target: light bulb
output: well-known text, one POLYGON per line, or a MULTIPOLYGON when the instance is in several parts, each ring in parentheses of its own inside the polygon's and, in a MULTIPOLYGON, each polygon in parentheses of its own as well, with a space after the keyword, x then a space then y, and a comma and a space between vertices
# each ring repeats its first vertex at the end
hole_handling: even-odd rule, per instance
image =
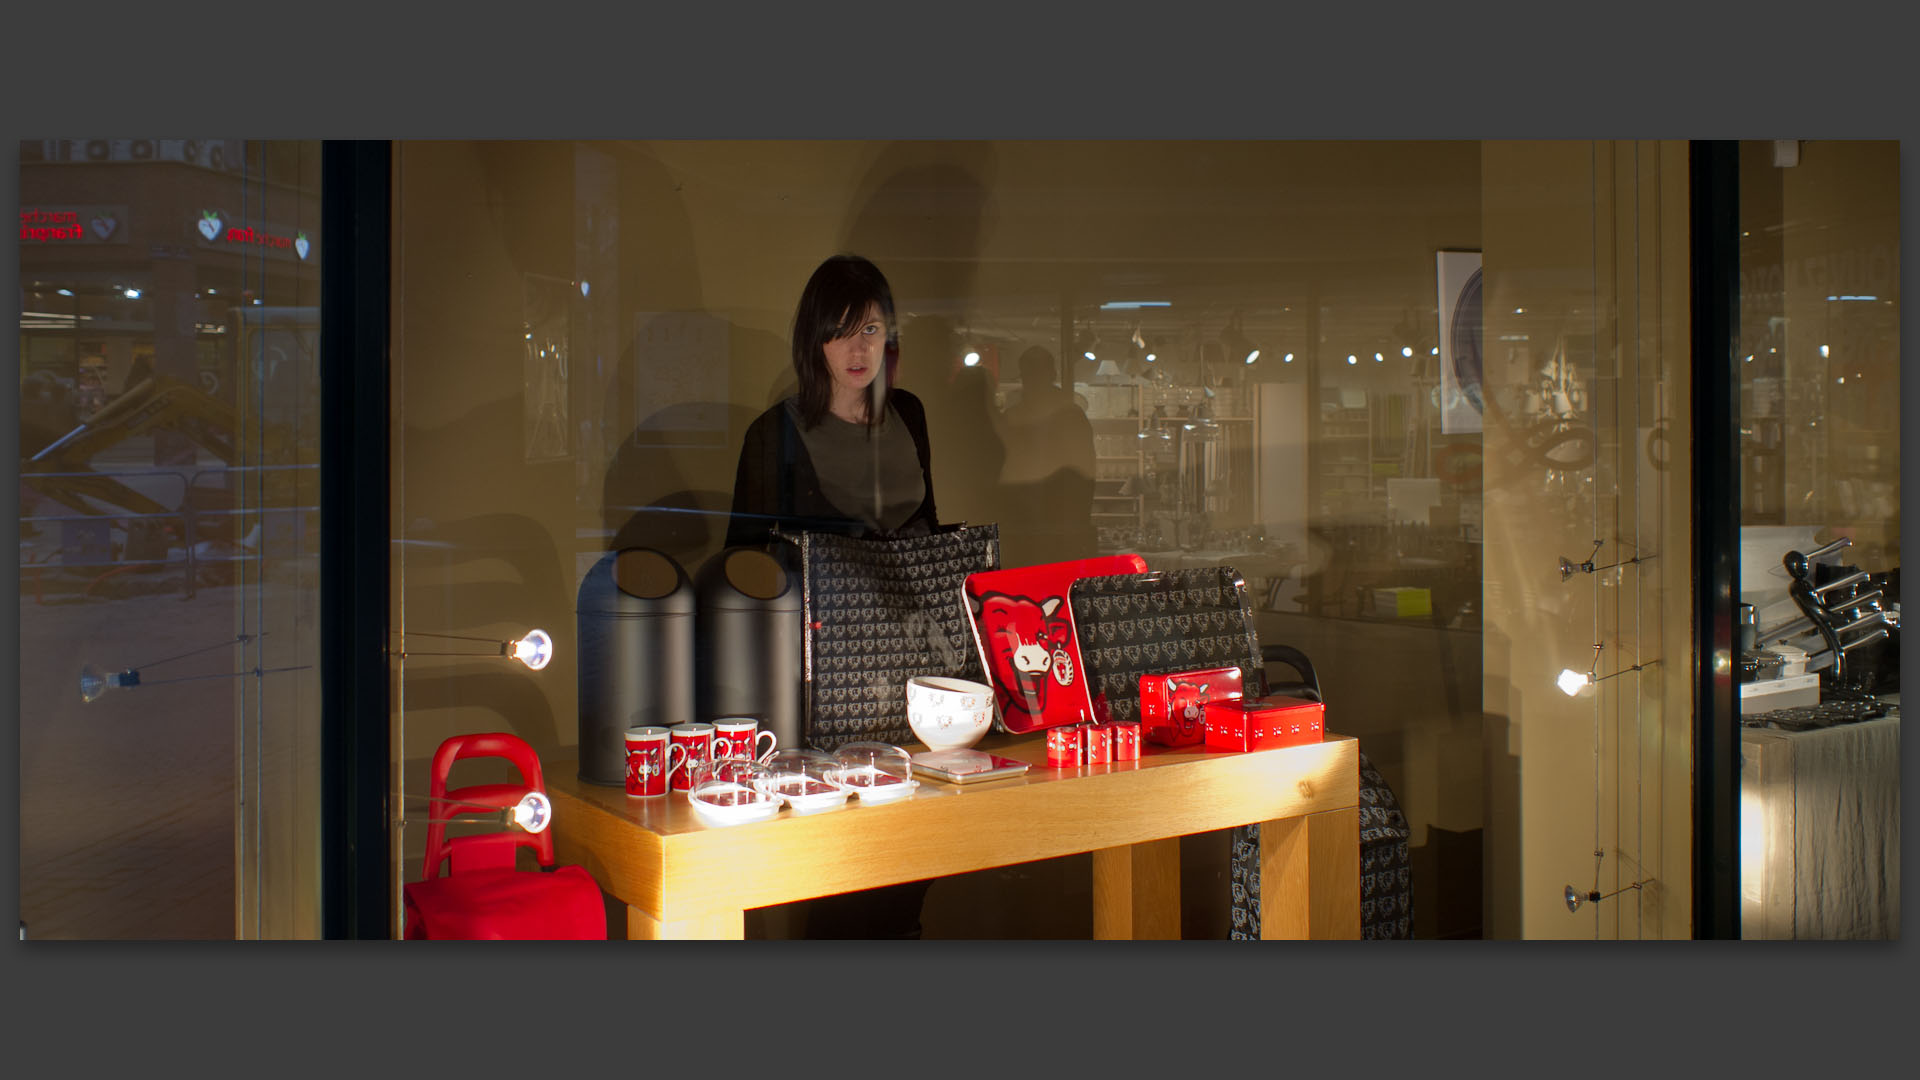
POLYGON ((1823 358, 1829 356, 1829 347, 1824 344, 1819 347, 1820 354, 1823 358))
POLYGON ((512 656, 533 670, 542 670, 550 661, 553 654, 553 640, 545 631, 536 628, 531 630, 524 636, 511 642, 512 656))
POLYGON ((1294 354, 1290 352, 1283 357, 1283 363, 1291 363, 1294 359, 1294 354))
POLYGON ((101 673, 90 664, 85 664, 80 674, 79 685, 83 703, 90 703, 97 700, 110 689, 133 687, 140 685, 139 673, 132 669, 115 673, 101 673))
POLYGON ((1413 354, 1413 349, 1409 346, 1407 347, 1403 347, 1402 352, 1403 357, 1410 358, 1413 354))
POLYGON ((1590 684, 1592 680, 1589 673, 1577 672, 1569 668, 1562 671, 1558 677, 1557 684, 1562 691, 1569 696, 1575 696, 1583 688, 1590 684))
POLYGON ((513 824, 530 833, 537 834, 544 831, 550 823, 552 815, 552 804, 542 792, 529 791, 511 810, 513 824))
POLYGON ((1157 354, 1149 352, 1145 356, 1146 362, 1155 362, 1157 359, 1157 354))
POLYGON ((1357 365, 1357 357, 1351 353, 1347 358, 1346 362, 1350 365, 1357 365))
POLYGON ((963 364, 968 367, 973 367, 978 365, 980 361, 980 356, 978 352, 970 351, 963 357, 963 364))
POLYGON ((1254 349, 1248 353, 1244 363, 1251 365, 1256 361, 1260 354, 1260 350, 1254 349))
POLYGON ((1382 353, 1376 352, 1372 358, 1377 362, 1384 362, 1384 358, 1382 353))
POLYGON ((1089 350, 1082 353, 1083 355, 1088 361, 1097 361, 1097 357, 1093 351, 1089 350))
POLYGON ((1585 897, 1569 884, 1565 889, 1564 897, 1566 905, 1570 913, 1576 913, 1585 897))

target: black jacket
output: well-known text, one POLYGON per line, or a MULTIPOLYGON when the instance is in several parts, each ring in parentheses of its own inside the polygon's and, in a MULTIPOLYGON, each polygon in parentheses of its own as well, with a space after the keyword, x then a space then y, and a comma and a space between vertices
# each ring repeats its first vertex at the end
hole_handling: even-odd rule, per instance
MULTIPOLYGON (((872 533, 871 526, 833 506, 821 492, 818 475, 784 400, 764 411, 747 429, 737 469, 726 546, 766 544, 774 527, 858 535, 872 533)), ((897 388, 891 391, 888 400, 914 441, 926 488, 923 502, 897 533, 908 534, 932 530, 938 525, 930 469, 930 450, 924 406, 914 394, 897 388)))

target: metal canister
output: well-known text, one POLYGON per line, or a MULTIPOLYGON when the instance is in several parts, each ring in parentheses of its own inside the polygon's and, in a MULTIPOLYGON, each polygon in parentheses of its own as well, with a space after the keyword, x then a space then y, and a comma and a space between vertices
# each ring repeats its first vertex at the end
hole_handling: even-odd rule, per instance
POLYGON ((1081 732, 1085 725, 1056 726, 1046 729, 1046 760, 1051 767, 1077 767, 1084 763, 1084 744, 1081 732))
POLYGON ((610 786, 624 786, 627 729, 640 726, 668 727, 694 719, 695 592, 686 572, 672 557, 651 548, 629 548, 603 555, 584 577, 577 598, 578 651, 579 775, 583 781, 610 786))
POLYGON ((791 546, 777 543, 771 548, 743 546, 725 549, 706 562, 696 576, 696 717, 707 722, 726 717, 749 717, 774 734, 776 748, 803 747, 803 596, 791 546))

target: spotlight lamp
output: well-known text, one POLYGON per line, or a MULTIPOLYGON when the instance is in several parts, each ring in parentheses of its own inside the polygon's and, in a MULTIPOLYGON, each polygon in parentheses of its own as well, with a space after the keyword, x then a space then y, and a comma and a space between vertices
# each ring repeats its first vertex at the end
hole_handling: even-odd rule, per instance
POLYGON ((403 659, 412 656, 497 656, 519 661, 531 670, 542 670, 549 664, 554 654, 554 643, 550 634, 535 627, 518 637, 505 640, 481 637, 413 631, 396 631, 402 639, 402 645, 397 655, 403 659), (406 648, 403 640, 408 637, 423 637, 447 640, 479 642, 494 646, 494 652, 476 650, 463 652, 419 651, 406 648))
POLYGON ((1589 574, 1650 561, 1657 556, 1651 555, 1636 555, 1632 558, 1604 566, 1597 566, 1595 560, 1600 549, 1604 544, 1603 540, 1593 540, 1594 549, 1584 561, 1575 563, 1564 557, 1558 558, 1558 567, 1561 579, 1565 583, 1574 573, 1584 573, 1589 574))
POLYGON ((93 703, 112 690, 209 679, 229 679, 252 675, 261 675, 306 669, 313 665, 295 665, 272 668, 256 667, 234 671, 156 679, 144 677, 143 671, 171 662, 218 649, 247 644, 267 634, 239 634, 233 639, 140 665, 127 667, 117 671, 102 671, 91 663, 83 663, 78 680, 78 687, 83 703, 93 703))
MULTIPOLYGON (((426 819, 427 824, 471 823, 476 824, 497 824, 535 834, 541 833, 549 827, 553 814, 551 801, 543 792, 527 791, 513 806, 499 807, 459 800, 438 798, 430 796, 406 796, 413 800, 452 805, 456 810, 477 811, 471 815, 426 819)), ((403 826, 410 823, 404 819, 399 823, 403 826)))
POLYGON ((1257 361, 1261 353, 1260 347, 1248 339, 1241 330, 1241 313, 1236 312, 1222 331, 1219 341, 1228 363, 1237 362, 1250 366, 1257 361))
POLYGON ((1576 696, 1589 687, 1630 672, 1638 672, 1659 663, 1658 658, 1636 663, 1607 675, 1598 675, 1597 670, 1599 659, 1604 646, 1595 642, 1593 660, 1587 671, 1581 672, 1571 668, 1564 668, 1555 680, 1558 687, 1569 697, 1576 696))
POLYGON ((1639 890, 1651 883, 1653 879, 1649 878, 1634 882, 1610 893, 1602 894, 1596 889, 1582 893, 1570 884, 1565 887, 1564 899, 1570 913, 1575 913, 1583 903, 1594 903, 1611 898, 1629 890, 1639 890))

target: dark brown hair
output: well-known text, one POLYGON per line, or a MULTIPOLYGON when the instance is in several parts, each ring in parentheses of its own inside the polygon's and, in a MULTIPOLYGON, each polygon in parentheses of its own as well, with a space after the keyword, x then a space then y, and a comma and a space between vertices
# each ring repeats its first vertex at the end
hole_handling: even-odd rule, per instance
MULTIPOLYGON (((891 395, 898 364, 898 334, 892 295, 885 277, 871 261, 853 254, 839 254, 829 257, 811 274, 797 305, 791 337, 792 361, 799 382, 798 403, 802 422, 809 428, 818 425, 831 407, 832 378, 822 347, 829 341, 856 333, 870 304, 878 305, 886 326, 885 360, 879 378, 884 395, 891 395)), ((877 426, 883 418, 888 400, 869 396, 869 429, 877 426)))

